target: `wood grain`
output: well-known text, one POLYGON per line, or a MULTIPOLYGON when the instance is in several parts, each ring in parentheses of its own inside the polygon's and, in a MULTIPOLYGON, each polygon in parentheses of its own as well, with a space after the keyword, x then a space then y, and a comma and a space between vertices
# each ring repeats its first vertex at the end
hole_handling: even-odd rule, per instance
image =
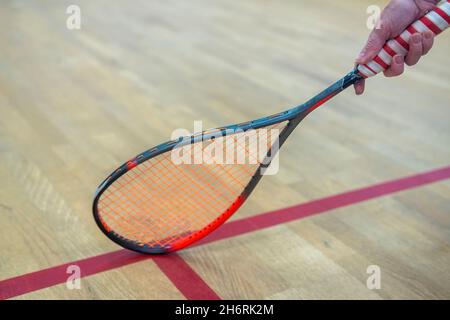
MULTIPOLYGON (((349 71, 369 31, 366 27, 366 7, 372 4, 384 5, 387 1, 273 0, 226 1, 222 0, 162 1, 77 1, 82 11, 82 30, 67 30, 65 9, 74 1, 27 1, 11 0, 0 3, 0 280, 117 249, 116 245, 103 236, 92 219, 91 202, 96 186, 116 167, 136 154, 170 138, 173 128, 193 130, 193 120, 203 120, 204 128, 221 126, 265 116, 301 103, 349 71)), ((222 298, 282 299, 325 298, 391 299, 450 298, 450 214, 450 183, 445 181, 262 231, 183 251, 181 255, 222 298), (366 268, 372 264, 380 265, 382 272, 382 290, 368 290, 366 268)), ((305 119, 283 148, 277 176, 265 177, 251 198, 232 219, 236 219, 450 164, 449 66, 450 31, 437 38, 435 48, 416 66, 399 78, 387 79, 380 76, 369 80, 365 94, 357 98, 350 88, 305 119)), ((82 279, 82 290, 70 291, 61 285, 20 296, 26 299, 183 298, 152 262, 143 262, 82 279)))

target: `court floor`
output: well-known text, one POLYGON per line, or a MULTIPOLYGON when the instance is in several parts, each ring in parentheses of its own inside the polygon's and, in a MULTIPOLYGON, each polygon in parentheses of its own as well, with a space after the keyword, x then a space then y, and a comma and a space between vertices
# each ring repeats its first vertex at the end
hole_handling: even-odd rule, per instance
POLYGON ((94 222, 91 209, 93 194, 99 183, 120 164, 144 150, 169 139, 174 128, 193 129, 195 119, 203 121, 204 129, 259 118, 301 103, 347 73, 368 34, 366 8, 374 3, 383 6, 387 1, 316 0, 182 1, 76 1, 81 9, 81 30, 68 30, 66 9, 73 1, 10 1, 0 3, 0 299, 431 299, 450 299, 450 126, 448 53, 450 49, 450 31, 436 39, 436 46, 415 68, 408 68, 402 78, 370 78, 365 95, 356 97, 350 88, 308 116, 281 149, 279 174, 265 177, 250 198, 227 223, 196 246, 167 256, 146 256, 122 249, 104 236, 94 222), (68 286, 71 265, 81 271, 80 289, 68 286), (380 271, 380 288, 371 288, 368 282, 373 266, 380 271))

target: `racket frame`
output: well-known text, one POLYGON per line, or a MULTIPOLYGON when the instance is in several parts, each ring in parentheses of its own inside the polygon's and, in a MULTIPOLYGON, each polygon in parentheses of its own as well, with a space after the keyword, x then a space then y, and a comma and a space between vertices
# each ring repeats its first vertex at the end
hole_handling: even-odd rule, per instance
POLYGON ((125 248, 142 253, 153 254, 160 254, 178 250, 191 244, 201 239, 224 223, 230 216, 236 212, 245 201, 254 189, 262 177, 262 169, 270 165, 270 159, 276 155, 272 153, 272 147, 268 152, 265 160, 269 159, 269 162, 263 161, 260 165, 242 192, 226 212, 222 213, 220 221, 203 232, 194 237, 172 247, 165 247, 155 248, 124 237, 109 228, 105 222, 103 222, 98 209, 98 201, 105 190, 113 183, 123 175, 138 165, 159 155, 187 145, 209 140, 218 137, 222 137, 239 132, 266 127, 283 122, 289 121, 278 137, 278 151, 289 136, 301 121, 312 111, 354 83, 363 78, 355 68, 342 78, 303 104, 279 113, 269 116, 250 121, 218 128, 206 130, 199 133, 195 133, 188 137, 180 137, 179 139, 166 142, 145 151, 123 164, 106 178, 98 187, 94 195, 93 208, 93 213, 96 223, 102 232, 110 239, 125 248))

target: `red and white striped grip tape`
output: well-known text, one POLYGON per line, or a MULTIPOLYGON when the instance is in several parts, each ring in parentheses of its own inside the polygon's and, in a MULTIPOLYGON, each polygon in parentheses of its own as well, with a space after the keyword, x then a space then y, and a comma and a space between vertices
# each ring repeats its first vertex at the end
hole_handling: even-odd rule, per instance
POLYGON ((405 31, 395 38, 387 41, 383 48, 380 52, 373 60, 366 64, 362 65, 358 65, 358 72, 365 78, 373 76, 387 69, 390 65, 394 56, 398 54, 405 56, 409 50, 409 39, 412 34, 424 32, 428 30, 432 31, 436 36, 450 26, 450 0, 446 0, 424 16, 409 26, 405 31))

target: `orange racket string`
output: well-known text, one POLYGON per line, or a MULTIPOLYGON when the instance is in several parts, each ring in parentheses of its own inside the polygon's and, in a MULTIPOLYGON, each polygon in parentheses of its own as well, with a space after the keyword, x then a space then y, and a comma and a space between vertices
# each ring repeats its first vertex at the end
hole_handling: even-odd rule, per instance
MULTIPOLYGON (((260 146, 257 139, 242 139, 237 133, 230 136, 192 143, 188 156, 192 160, 201 157, 203 164, 177 164, 172 161, 170 151, 159 155, 136 166, 117 179, 100 197, 98 202, 99 216, 108 229, 140 245, 159 246, 169 246, 206 227, 228 209, 243 191, 259 168, 261 162, 257 151, 260 146), (205 152, 206 147, 215 147, 214 143, 221 143, 223 157, 228 150, 233 150, 233 160, 237 163, 239 154, 245 163, 230 164, 222 157, 223 163, 217 163, 218 157, 214 148, 214 154, 205 152)), ((282 123, 255 131, 277 129, 279 134, 287 123, 282 123)), ((277 137, 267 134, 267 151, 271 149, 277 137)))

